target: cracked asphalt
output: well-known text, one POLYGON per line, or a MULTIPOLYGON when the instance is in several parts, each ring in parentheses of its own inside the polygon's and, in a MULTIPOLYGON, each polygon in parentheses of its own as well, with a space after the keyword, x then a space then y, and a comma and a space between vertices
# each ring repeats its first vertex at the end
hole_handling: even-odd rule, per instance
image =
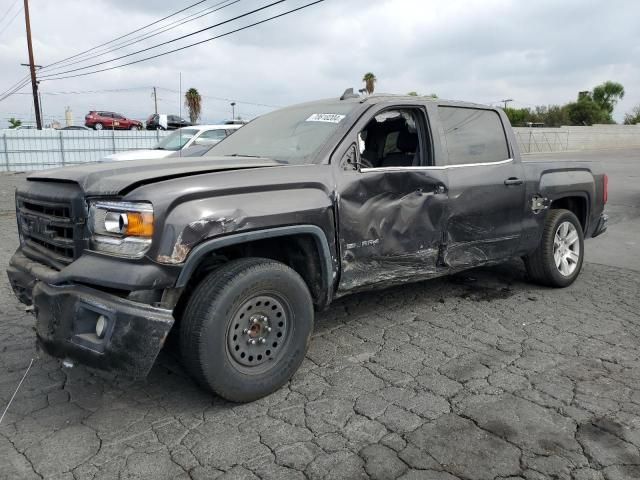
MULTIPOLYGON (((265 399, 246 405, 230 404, 199 389, 171 355, 163 352, 147 381, 133 381, 79 367, 64 371, 57 360, 35 357, 33 319, 13 296, 5 278, 0 287, 0 404, 3 410, 32 358, 37 358, 0 427, 0 478, 122 479, 341 479, 536 479, 611 480, 640 478, 640 242, 636 234, 640 231, 640 150, 587 153, 586 157, 604 156, 611 169, 609 210, 613 221, 607 236, 586 243, 587 261, 576 284, 557 291, 528 284, 520 261, 437 280, 343 298, 319 315, 309 351, 302 368, 284 388, 265 399)), ((3 270, 17 244, 12 188, 25 175, 4 175, 0 177, 0 266, 3 270)))

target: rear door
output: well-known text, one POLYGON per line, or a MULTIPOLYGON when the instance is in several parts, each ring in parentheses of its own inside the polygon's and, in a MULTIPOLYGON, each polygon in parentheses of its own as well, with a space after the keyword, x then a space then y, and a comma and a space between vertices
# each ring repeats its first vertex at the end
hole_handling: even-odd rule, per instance
POLYGON ((440 105, 438 109, 444 144, 448 153, 449 209, 446 231, 445 264, 453 268, 464 267, 507 258, 515 252, 520 240, 524 210, 525 194, 522 166, 514 161, 508 142, 502 117, 495 110, 446 105, 440 105))

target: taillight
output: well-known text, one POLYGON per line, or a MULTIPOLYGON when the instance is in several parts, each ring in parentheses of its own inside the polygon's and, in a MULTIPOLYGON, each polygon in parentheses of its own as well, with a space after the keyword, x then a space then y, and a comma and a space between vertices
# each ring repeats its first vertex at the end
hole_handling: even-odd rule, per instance
POLYGON ((603 178, 603 200, 604 204, 606 204, 608 200, 608 176, 605 174, 603 178))

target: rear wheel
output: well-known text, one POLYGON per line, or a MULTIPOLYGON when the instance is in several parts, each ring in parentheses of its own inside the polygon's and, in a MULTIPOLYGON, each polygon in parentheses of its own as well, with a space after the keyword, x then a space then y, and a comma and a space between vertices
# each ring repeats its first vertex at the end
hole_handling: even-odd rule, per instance
POLYGON ((584 238, 581 224, 575 215, 567 209, 550 210, 546 216, 541 242, 537 249, 524 260, 530 278, 537 283, 554 287, 565 287, 573 283, 580 273, 584 256, 584 238))
POLYGON ((210 274, 197 286, 185 309, 180 328, 180 346, 185 366, 200 384, 228 400, 239 402, 252 401, 274 392, 290 379, 303 361, 313 328, 313 307, 310 293, 303 279, 293 270, 280 262, 259 258, 248 258, 231 261, 210 274))

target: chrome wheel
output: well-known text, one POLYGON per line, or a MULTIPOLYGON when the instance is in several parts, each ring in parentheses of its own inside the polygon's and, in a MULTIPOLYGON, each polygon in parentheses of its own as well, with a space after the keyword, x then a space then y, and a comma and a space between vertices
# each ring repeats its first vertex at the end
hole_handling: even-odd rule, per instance
POLYGON ((562 275, 567 277, 572 275, 578 266, 581 254, 580 247, 579 236, 575 226, 570 221, 565 221, 560 224, 557 229, 555 234, 554 241, 553 253, 555 264, 558 270, 562 275))
POLYGON ((240 368, 269 366, 264 364, 277 358, 279 353, 283 348, 288 336, 289 324, 286 303, 271 295, 259 295, 247 301, 237 310, 227 332, 227 345, 229 356, 240 368))

